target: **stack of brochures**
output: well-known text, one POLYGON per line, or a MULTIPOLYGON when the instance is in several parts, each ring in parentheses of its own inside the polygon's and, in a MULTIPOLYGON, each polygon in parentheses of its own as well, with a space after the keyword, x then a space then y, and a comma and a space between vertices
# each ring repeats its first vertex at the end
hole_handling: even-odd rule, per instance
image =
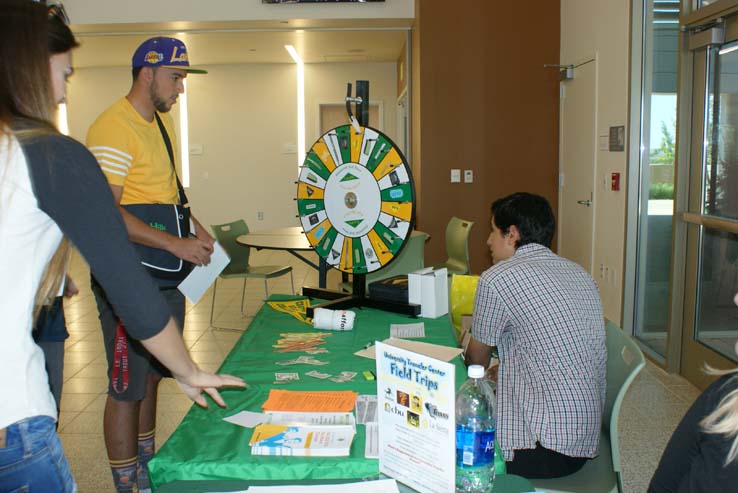
POLYGON ((266 412, 267 420, 256 426, 250 442, 252 455, 332 456, 348 456, 353 439, 356 432, 354 413, 283 412, 266 412))

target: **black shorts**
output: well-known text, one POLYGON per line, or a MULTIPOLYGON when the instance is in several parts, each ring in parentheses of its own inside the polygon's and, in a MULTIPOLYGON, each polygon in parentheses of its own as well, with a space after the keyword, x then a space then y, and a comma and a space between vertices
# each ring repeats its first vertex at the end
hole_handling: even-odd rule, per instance
MULTIPOLYGON (((117 323, 117 318, 100 285, 92 279, 92 288, 96 301, 103 334, 103 342, 105 347, 108 365, 108 375, 109 383, 108 394, 117 400, 124 401, 133 401, 142 400, 145 396, 148 375, 153 374, 165 377, 171 377, 171 373, 136 340, 127 335, 129 380, 127 389, 119 393, 113 387, 112 376, 117 323)), ((185 298, 178 289, 165 289, 160 292, 165 298, 181 332, 183 330, 185 307, 185 298)))
POLYGON ((556 478, 566 476, 572 474, 582 468, 588 459, 583 457, 571 457, 543 447, 536 441, 536 449, 516 449, 514 452, 514 457, 512 461, 506 463, 507 473, 521 476, 530 479, 556 478))

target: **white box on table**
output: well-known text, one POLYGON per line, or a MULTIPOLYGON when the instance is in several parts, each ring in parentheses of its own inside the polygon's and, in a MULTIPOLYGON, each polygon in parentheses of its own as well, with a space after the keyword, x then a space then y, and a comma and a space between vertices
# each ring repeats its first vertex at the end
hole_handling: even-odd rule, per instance
POLYGON ((433 267, 427 267, 408 274, 408 302, 412 304, 417 304, 421 305, 421 316, 428 318, 436 318, 448 313, 448 288, 447 269, 443 268, 434 270, 433 267))

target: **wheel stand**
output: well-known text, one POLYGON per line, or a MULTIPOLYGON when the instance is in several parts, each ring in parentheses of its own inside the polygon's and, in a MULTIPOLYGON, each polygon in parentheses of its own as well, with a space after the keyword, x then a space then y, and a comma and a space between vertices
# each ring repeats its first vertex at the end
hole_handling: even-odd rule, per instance
POLYGON ((329 300, 318 305, 307 308, 307 317, 312 318, 315 308, 324 308, 336 310, 352 308, 356 307, 360 308, 364 307, 377 309, 416 317, 420 314, 421 306, 416 304, 412 304, 393 301, 377 300, 371 298, 366 295, 366 287, 365 274, 354 274, 352 282, 353 290, 351 294, 326 289, 303 287, 302 294, 311 298, 316 298, 329 300))

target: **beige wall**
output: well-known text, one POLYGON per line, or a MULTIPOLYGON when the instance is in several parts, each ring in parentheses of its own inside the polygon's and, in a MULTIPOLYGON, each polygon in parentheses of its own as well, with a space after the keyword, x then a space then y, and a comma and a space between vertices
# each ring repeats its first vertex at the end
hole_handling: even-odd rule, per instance
POLYGON ((380 107, 380 115, 383 121, 369 121, 370 126, 381 130, 394 140, 396 136, 396 101, 397 97, 396 74, 396 64, 392 62, 385 63, 357 64, 353 63, 337 64, 309 64, 305 66, 306 92, 306 140, 308 148, 320 135, 319 130, 319 116, 318 112, 320 104, 345 104, 346 85, 349 81, 352 85, 352 94, 356 95, 356 80, 369 80, 369 99, 372 104, 378 103, 380 107))
MULTIPOLYGON (((284 226, 297 225, 295 198, 297 170, 297 154, 286 147, 295 146, 297 138, 296 99, 296 67, 292 64, 209 65, 209 75, 187 77, 190 145, 203 145, 203 154, 190 156, 191 182, 188 194, 194 212, 203 224, 223 223, 243 217, 253 230, 284 226), (263 211, 263 220, 257 220, 257 211, 263 211)), ((370 79, 370 96, 374 102, 384 102, 385 128, 393 138, 395 123, 394 102, 396 98, 395 63, 389 62, 369 64, 323 64, 306 66, 306 145, 310 147, 317 136, 317 108, 319 102, 338 102, 345 96, 346 82, 361 79, 370 79)), ((78 69, 69 88, 69 118, 71 135, 83 141, 87 129, 101 111, 128 91, 130 84, 130 70, 126 68, 78 69)), ((174 106, 173 115, 178 122, 178 107, 174 106)))
MULTIPOLYGON (((610 126, 627 125, 629 66, 629 32, 630 0, 561 0, 561 64, 575 63, 595 56, 597 60, 597 89, 596 112, 597 136, 606 134, 610 126)), ((622 311, 625 223, 627 191, 624 186, 627 182, 627 153, 597 150, 595 180, 595 233, 593 263, 593 270, 600 289, 606 318, 621 324, 622 311), (602 182, 613 172, 621 172, 621 192, 606 191, 602 182), (615 275, 614 283, 606 283, 598 276, 600 263, 614 269, 615 275)))

